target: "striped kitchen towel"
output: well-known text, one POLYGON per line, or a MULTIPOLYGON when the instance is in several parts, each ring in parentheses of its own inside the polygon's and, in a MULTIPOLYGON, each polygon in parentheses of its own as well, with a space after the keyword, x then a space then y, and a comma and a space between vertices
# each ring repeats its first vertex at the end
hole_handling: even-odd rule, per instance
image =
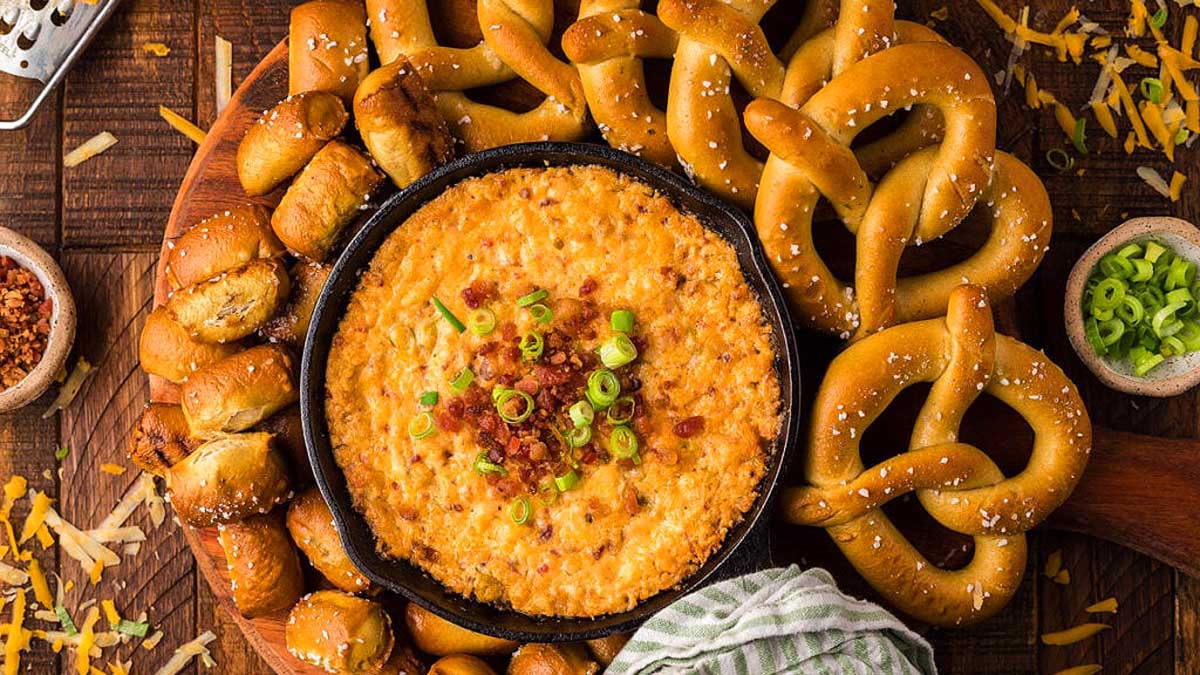
POLYGON ((714 584, 680 599, 646 622, 635 634, 606 671, 609 675, 685 673, 732 675, 769 674, 864 675, 936 675, 932 647, 882 607, 841 594, 829 573, 819 567, 802 572, 796 565, 785 568, 770 569, 714 584))

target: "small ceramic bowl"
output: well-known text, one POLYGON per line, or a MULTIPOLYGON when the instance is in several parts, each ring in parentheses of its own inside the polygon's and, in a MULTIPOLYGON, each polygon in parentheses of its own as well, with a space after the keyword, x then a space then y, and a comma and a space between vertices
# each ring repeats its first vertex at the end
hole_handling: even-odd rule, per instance
POLYGON ((17 384, 0 392, 0 412, 15 410, 36 399, 48 389, 64 366, 75 337, 76 323, 76 308, 72 294, 60 267, 48 253, 33 241, 7 228, 0 227, 0 256, 10 257, 19 265, 33 272, 43 286, 46 294, 53 302, 50 331, 46 348, 39 363, 17 384))
POLYGON ((1073 348, 1085 364, 1106 385, 1121 392, 1152 397, 1167 397, 1180 394, 1200 383, 1200 352, 1170 357, 1143 376, 1136 376, 1131 363, 1104 358, 1096 354, 1084 335, 1084 319, 1081 308, 1085 284, 1102 257, 1130 243, 1138 243, 1152 239, 1161 242, 1182 258, 1200 266, 1200 229, 1186 221, 1171 217, 1144 217, 1129 220, 1111 231, 1086 250, 1073 268, 1068 278, 1065 295, 1064 316, 1067 333, 1073 348))

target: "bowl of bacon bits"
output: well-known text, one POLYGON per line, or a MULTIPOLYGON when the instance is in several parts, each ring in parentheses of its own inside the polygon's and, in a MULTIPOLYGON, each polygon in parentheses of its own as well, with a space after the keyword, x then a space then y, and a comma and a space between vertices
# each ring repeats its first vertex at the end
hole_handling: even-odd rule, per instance
POLYGON ((10 411, 22 407, 40 396, 61 376, 75 336, 76 316, 74 301, 61 269, 51 256, 33 241, 9 229, 0 227, 0 411, 10 411))

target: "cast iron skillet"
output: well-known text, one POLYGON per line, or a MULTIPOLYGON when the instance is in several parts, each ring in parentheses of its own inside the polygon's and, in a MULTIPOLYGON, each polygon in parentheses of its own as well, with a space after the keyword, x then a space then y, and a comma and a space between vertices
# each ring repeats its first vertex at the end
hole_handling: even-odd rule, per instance
POLYGON ((452 622, 481 633, 524 642, 578 641, 630 630, 670 603, 706 583, 770 566, 768 523, 776 485, 798 439, 799 407, 799 372, 798 349, 785 302, 750 223, 743 213, 662 168, 628 154, 604 146, 547 142, 505 146, 462 158, 435 170, 388 200, 355 235, 338 260, 317 301, 303 353, 301 377, 301 410, 305 441, 319 487, 334 516, 335 524, 351 560, 372 582, 400 594, 452 622), (782 398, 783 423, 753 505, 701 568, 675 588, 661 592, 629 611, 592 618, 535 617, 471 600, 451 591, 407 561, 385 559, 377 553, 374 537, 364 518, 354 509, 342 473, 334 459, 324 413, 325 367, 331 340, 360 275, 386 237, 420 207, 460 180, 514 167, 536 167, 582 164, 605 166, 647 182, 733 245, 746 279, 757 294, 773 333, 782 398))

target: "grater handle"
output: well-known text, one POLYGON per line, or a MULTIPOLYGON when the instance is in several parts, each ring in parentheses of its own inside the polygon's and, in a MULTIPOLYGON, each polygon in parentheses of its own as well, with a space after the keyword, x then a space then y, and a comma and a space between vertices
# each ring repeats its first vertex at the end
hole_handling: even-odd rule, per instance
POLYGON ((25 111, 18 117, 11 119, 0 119, 0 131, 8 131, 21 129, 28 125, 37 111, 49 96, 65 73, 65 69, 60 69, 43 87, 25 111))

